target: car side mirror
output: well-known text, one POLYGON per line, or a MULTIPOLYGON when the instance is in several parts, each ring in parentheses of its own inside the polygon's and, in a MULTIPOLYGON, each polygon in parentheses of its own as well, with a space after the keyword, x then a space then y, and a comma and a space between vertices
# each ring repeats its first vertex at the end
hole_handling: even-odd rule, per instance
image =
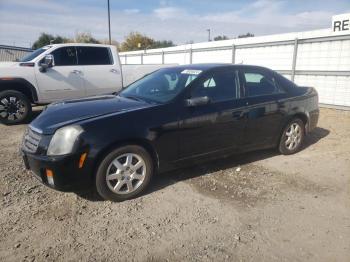
POLYGON ((197 106, 206 105, 210 102, 210 98, 207 96, 202 96, 204 97, 199 97, 188 99, 185 100, 187 108, 188 107, 193 107, 197 106))
POLYGON ((48 68, 50 68, 54 66, 54 56, 50 54, 49 54, 44 57, 44 61, 40 64, 40 72, 46 72, 48 68))

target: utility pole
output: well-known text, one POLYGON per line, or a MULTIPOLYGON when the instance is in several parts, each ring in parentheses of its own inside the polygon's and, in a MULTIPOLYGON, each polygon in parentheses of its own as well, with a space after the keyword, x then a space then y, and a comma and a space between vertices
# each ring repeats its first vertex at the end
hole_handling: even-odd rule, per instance
POLYGON ((206 31, 208 32, 208 42, 212 41, 211 40, 211 29, 207 29, 206 31))
POLYGON ((109 37, 109 43, 111 46, 111 33, 110 18, 110 2, 111 1, 107 0, 108 4, 108 23, 109 37))

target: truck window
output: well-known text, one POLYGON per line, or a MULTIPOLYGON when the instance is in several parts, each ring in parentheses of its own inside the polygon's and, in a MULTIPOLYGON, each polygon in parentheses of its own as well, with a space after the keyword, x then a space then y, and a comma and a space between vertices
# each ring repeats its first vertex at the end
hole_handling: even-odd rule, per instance
POLYGON ((110 51, 110 49, 105 47, 77 47, 78 59, 78 64, 81 65, 109 65, 113 64, 112 57, 110 51))
POLYGON ((47 46, 37 49, 34 51, 28 54, 18 61, 21 62, 28 62, 32 60, 50 48, 52 47, 50 46, 47 46))
POLYGON ((62 47, 53 51, 51 54, 54 56, 55 66, 72 66, 77 65, 77 62, 76 51, 75 47, 62 47))

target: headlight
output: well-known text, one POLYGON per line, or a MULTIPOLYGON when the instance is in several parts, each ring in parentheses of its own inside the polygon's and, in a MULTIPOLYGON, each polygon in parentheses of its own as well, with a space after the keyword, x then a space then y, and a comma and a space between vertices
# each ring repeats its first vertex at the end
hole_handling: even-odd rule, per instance
POLYGON ((79 136, 83 131, 83 129, 79 126, 67 126, 57 130, 52 138, 47 151, 47 155, 53 156, 62 155, 68 154, 72 152, 74 145, 79 136))

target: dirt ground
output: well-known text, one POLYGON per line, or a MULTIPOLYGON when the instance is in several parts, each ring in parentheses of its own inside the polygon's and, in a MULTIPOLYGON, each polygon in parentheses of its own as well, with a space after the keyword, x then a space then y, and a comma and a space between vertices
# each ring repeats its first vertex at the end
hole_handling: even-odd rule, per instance
POLYGON ((0 124, 0 261, 211 261, 350 261, 350 112, 322 109, 318 128, 307 138, 305 147, 301 152, 291 156, 282 156, 271 150, 245 154, 182 170, 156 177, 148 192, 142 197, 121 203, 102 201, 94 194, 89 192, 73 193, 56 192, 40 184, 23 166, 18 150, 25 125, 7 127, 0 124))

